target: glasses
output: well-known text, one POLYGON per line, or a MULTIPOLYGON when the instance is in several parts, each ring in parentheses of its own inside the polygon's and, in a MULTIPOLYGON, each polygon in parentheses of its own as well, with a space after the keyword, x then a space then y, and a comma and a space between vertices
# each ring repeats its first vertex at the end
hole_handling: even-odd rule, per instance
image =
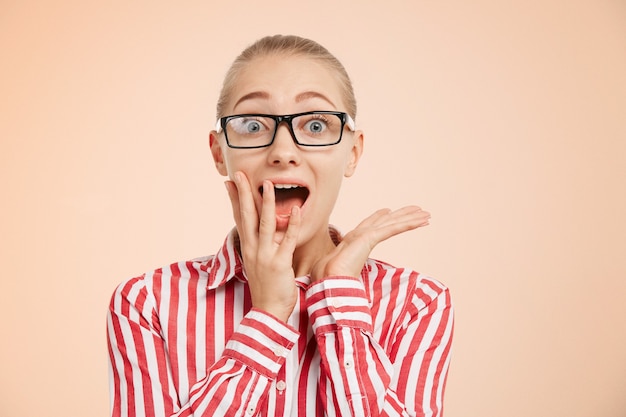
POLYGON ((331 111, 312 111, 309 112, 287 115, 247 114, 226 116, 218 119, 216 129, 218 133, 224 131, 226 142, 230 148, 260 148, 270 146, 274 141, 278 127, 283 122, 287 123, 293 140, 300 146, 317 147, 336 145, 341 141, 344 127, 348 127, 351 131, 355 131, 355 122, 347 113, 331 111))

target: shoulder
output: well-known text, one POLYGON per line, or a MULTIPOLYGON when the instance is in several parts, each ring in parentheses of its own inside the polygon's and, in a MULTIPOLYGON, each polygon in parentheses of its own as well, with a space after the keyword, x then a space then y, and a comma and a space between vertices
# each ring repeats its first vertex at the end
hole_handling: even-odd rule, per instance
POLYGON ((111 310, 118 310, 125 303, 129 303, 139 307, 148 304, 159 305, 163 297, 168 298, 186 289, 199 288, 203 282, 207 282, 215 257, 211 255, 192 259, 187 261, 178 262, 152 270, 121 282, 114 291, 111 301, 111 310))
POLYGON ((362 273, 362 277, 370 302, 370 309, 373 321, 374 334, 378 336, 384 346, 395 340, 389 335, 404 331, 413 325, 420 329, 419 335, 425 331, 419 324, 423 322, 425 326, 436 325, 449 319, 442 320, 441 317, 451 317, 452 307, 448 288, 439 281, 429 276, 408 268, 400 268, 375 259, 369 259, 362 273))
POLYGON ((366 266, 362 275, 366 288, 370 291, 372 301, 376 302, 377 299, 404 299, 405 302, 414 304, 420 310, 426 307, 434 301, 439 299, 445 298, 445 303, 450 304, 449 290, 448 287, 438 280, 428 275, 416 271, 409 268, 397 267, 385 262, 374 259, 368 259, 366 266))

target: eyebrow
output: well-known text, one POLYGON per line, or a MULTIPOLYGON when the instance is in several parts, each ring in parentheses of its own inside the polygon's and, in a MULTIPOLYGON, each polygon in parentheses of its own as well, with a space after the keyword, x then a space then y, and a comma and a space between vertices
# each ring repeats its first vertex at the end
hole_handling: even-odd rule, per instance
POLYGON ((265 99, 269 99, 270 96, 269 93, 260 91, 255 91, 257 92, 252 92, 245 95, 238 100, 232 108, 236 108, 241 102, 248 100, 256 99, 258 98, 265 99))
POLYGON ((313 98, 319 98, 327 102, 336 108, 335 104, 328 98, 322 94, 314 91, 309 91, 298 94, 296 97, 296 102, 299 102, 313 98))
MULTIPOLYGON (((314 98, 318 98, 323 100, 327 102, 335 108, 336 108, 335 104, 328 98, 324 95, 320 93, 313 91, 307 91, 297 95, 295 99, 297 103, 310 99, 314 98)), ((270 94, 266 92, 262 91, 256 91, 247 94, 241 97, 235 104, 233 108, 235 108, 242 102, 247 100, 260 99, 264 99, 266 100, 270 98, 270 94)))

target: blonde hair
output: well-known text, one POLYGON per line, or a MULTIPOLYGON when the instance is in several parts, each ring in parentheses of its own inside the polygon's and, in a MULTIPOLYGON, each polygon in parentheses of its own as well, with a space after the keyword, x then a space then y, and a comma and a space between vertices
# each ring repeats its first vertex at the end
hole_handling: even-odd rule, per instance
POLYGON ((296 55, 303 56, 318 60, 326 65, 335 75, 339 84, 343 91, 343 98, 349 115, 354 119, 356 115, 357 105, 351 81, 344 67, 339 60, 321 45, 312 40, 292 35, 275 35, 261 38, 244 50, 234 61, 226 74, 217 104, 217 118, 223 117, 226 105, 231 98, 232 91, 238 75, 243 68, 256 58, 272 55, 296 55))

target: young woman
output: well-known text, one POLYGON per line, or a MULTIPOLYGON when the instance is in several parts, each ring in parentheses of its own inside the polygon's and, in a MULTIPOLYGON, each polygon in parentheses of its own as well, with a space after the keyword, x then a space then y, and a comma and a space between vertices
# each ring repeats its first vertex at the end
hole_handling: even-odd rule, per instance
POLYGON ((112 412, 114 416, 441 416, 452 333, 452 309, 448 290, 438 282, 413 271, 367 258, 380 241, 428 224, 430 215, 416 206, 376 212, 343 237, 328 222, 343 179, 354 173, 363 149, 363 133, 355 128, 356 103, 348 75, 340 62, 318 43, 294 36, 272 36, 257 41, 236 59, 226 77, 217 108, 218 124, 210 134, 210 147, 218 173, 229 178, 226 183, 236 226, 215 255, 175 264, 121 283, 112 299, 108 319, 112 412))

